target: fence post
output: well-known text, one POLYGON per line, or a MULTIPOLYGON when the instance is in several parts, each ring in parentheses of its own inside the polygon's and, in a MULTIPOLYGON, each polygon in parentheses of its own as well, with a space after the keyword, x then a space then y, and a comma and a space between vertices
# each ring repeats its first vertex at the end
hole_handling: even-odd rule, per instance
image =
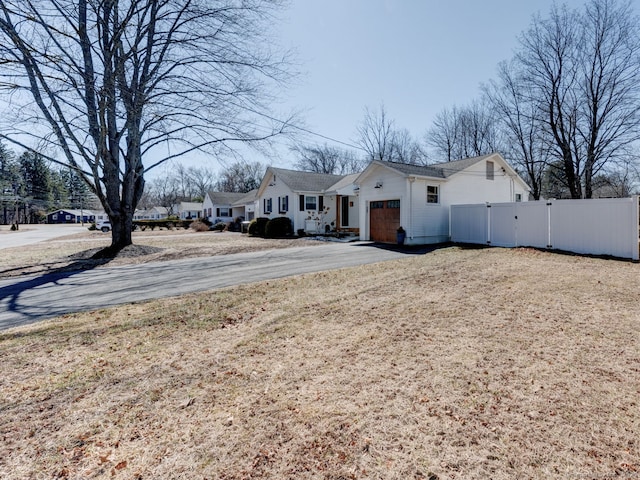
POLYGON ((487 242, 486 242, 489 246, 491 243, 491 206, 488 202, 487 205, 487 242))
POLYGON ((548 239, 547 244, 547 248, 553 248, 551 240, 552 236, 551 227, 551 208, 552 204, 551 202, 547 202, 547 237, 548 239))

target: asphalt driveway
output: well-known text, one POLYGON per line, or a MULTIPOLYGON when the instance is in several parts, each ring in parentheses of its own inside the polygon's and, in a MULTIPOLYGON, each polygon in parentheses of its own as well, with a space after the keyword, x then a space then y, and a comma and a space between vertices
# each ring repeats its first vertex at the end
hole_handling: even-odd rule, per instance
POLYGON ((20 277, 0 281, 0 330, 31 323, 67 313, 90 310, 122 304, 161 298, 308 273, 397 259, 423 253, 427 250, 403 250, 384 248, 365 242, 350 243, 333 243, 311 248, 302 247, 144 264, 20 277))

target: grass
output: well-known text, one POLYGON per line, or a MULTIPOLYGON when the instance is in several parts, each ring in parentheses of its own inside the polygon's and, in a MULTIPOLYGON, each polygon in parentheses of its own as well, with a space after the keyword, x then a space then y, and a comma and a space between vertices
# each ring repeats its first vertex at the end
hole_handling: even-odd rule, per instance
POLYGON ((409 259, 260 283, 207 293, 68 316, 0 334, 0 479, 70 478, 175 479, 300 479, 637 478, 640 474, 640 297, 637 264, 524 250, 449 248, 409 259))

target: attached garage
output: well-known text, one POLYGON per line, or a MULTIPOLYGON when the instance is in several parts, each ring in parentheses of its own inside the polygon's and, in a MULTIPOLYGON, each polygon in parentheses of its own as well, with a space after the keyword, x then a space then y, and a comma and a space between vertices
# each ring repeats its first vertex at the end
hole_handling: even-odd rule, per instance
POLYGON ((400 200, 396 199, 394 200, 371 201, 369 204, 370 226, 370 240, 383 243, 396 243, 396 239, 397 230, 400 226, 400 200))

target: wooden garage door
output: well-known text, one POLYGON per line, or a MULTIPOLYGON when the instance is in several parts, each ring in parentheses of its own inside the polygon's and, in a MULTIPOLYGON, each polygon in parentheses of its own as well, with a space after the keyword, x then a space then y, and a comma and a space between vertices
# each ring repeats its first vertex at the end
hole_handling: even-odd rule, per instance
POLYGON ((369 206, 370 218, 370 239, 374 241, 385 243, 396 243, 396 236, 397 230, 400 225, 400 200, 387 200, 383 201, 372 201, 369 206))

